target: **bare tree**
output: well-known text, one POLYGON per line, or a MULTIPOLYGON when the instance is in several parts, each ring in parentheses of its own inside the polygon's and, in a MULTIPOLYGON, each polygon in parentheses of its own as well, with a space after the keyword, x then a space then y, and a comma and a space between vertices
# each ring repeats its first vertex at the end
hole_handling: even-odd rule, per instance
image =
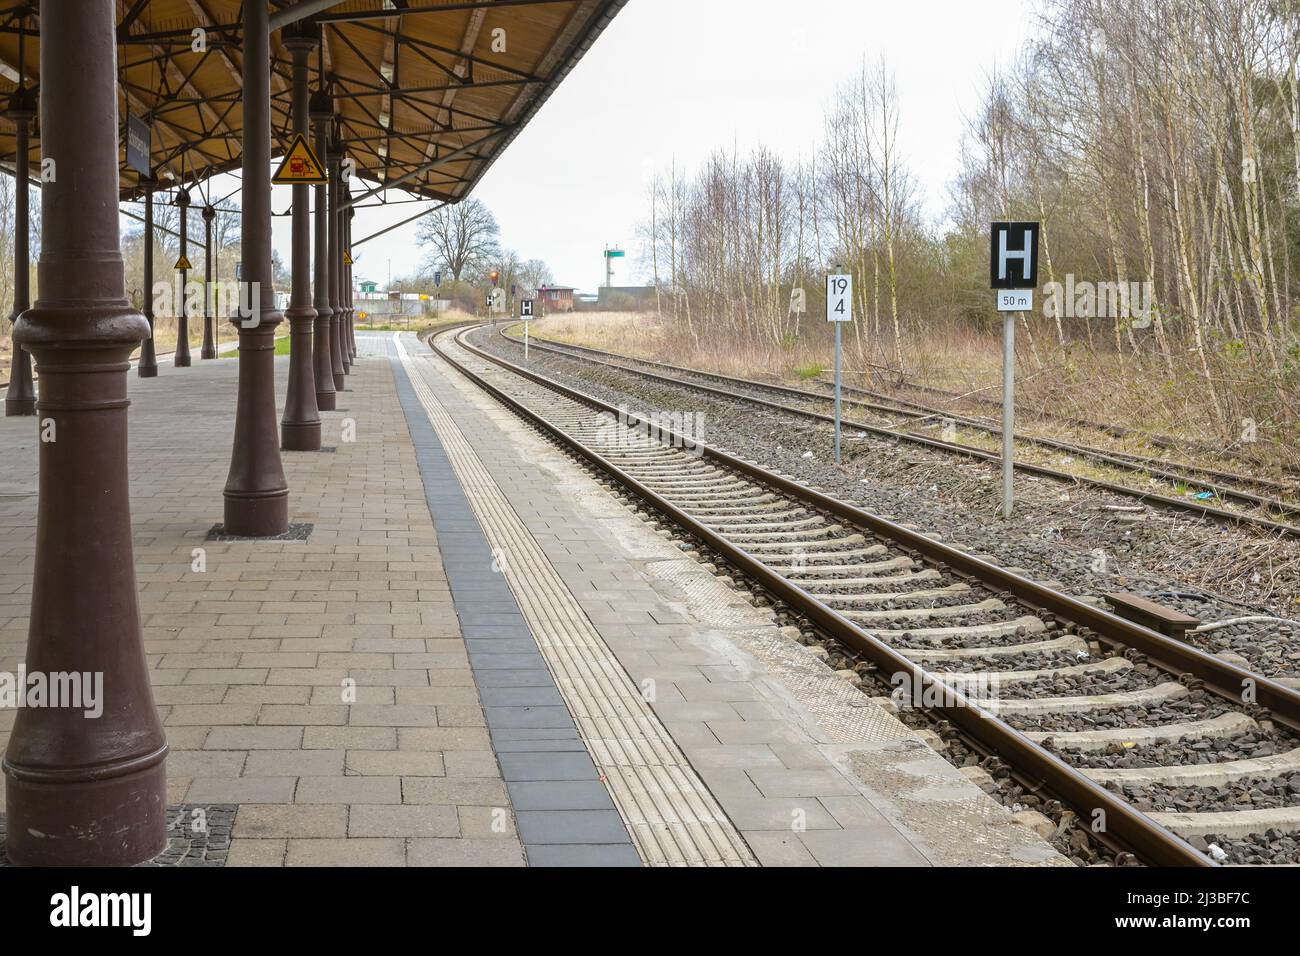
POLYGON ((456 204, 439 208, 421 219, 417 231, 417 240, 420 245, 430 249, 425 267, 427 272, 441 267, 450 273, 452 280, 458 282, 467 277, 473 268, 499 253, 498 243, 499 227, 492 213, 482 201, 476 198, 470 198, 456 204))
POLYGON ((549 284, 555 281, 551 269, 542 259, 533 258, 526 261, 519 267, 518 280, 522 295, 533 295, 541 286, 549 284))

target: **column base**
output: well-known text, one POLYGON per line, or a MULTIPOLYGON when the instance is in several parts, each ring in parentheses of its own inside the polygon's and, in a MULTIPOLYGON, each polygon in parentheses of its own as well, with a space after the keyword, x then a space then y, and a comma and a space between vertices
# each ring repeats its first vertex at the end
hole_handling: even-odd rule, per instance
POLYGON ((5 762, 8 860, 18 866, 130 866, 154 858, 168 845, 165 765, 166 745, 143 760, 150 764, 139 770, 100 780, 86 779, 88 772, 80 769, 67 773, 28 773, 5 762), (65 775, 70 779, 50 783, 47 778, 65 775), (39 775, 47 780, 29 779, 39 775))
POLYGON ((143 342, 137 367, 138 378, 153 378, 158 376, 158 368, 153 340, 150 336, 143 342))
POLYGON ((13 348, 9 383, 6 391, 5 406, 5 417, 17 417, 32 416, 36 414, 36 396, 33 377, 31 355, 18 345, 13 348))
POLYGON ((224 494, 224 532, 228 535, 243 537, 274 537, 288 531, 288 488, 264 495, 245 495, 227 490, 224 494))
POLYGON ((203 341, 201 349, 201 360, 207 360, 215 359, 219 356, 215 344, 213 317, 209 316, 204 318, 204 328, 203 341))
POLYGON ((182 315, 178 318, 177 337, 177 344, 173 354, 173 366, 178 368, 191 366, 188 319, 187 315, 182 315))
POLYGON ((281 422, 281 449, 288 451, 319 451, 321 447, 321 422, 318 420, 313 422, 293 423, 281 422))
POLYGON ((333 375, 333 379, 336 391, 336 392, 344 390, 345 381, 344 378, 344 373, 336 372, 333 375))
POLYGON ((336 392, 332 390, 327 392, 316 392, 317 406, 319 411, 332 411, 336 410, 336 392))

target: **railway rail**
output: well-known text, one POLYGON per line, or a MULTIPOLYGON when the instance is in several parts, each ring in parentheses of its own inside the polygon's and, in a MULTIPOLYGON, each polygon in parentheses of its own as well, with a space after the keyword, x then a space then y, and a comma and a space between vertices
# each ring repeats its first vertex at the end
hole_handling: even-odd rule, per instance
MULTIPOLYGON (((1156 865, 1214 865, 1185 838, 1223 826, 1221 815, 1141 813, 1132 797, 1215 773, 1217 779, 1250 780, 1300 766, 1300 694, 1284 686, 935 540, 646 420, 492 354, 467 341, 475 327, 437 331, 427 339, 436 353, 478 386, 677 529, 677 533, 740 574, 776 606, 869 669, 874 679, 904 690, 905 700, 960 731, 962 746, 1002 761, 1027 793, 1048 793, 1086 821, 1104 821, 1095 838, 1111 850, 1156 865), (1106 765, 1115 748, 1200 746, 1201 742, 1246 733, 1273 735, 1276 757, 1199 763, 1200 756, 1132 771, 1106 765), (1139 723, 1091 731, 1060 729, 1077 714, 1140 714, 1139 723)), ((1234 810, 1232 833, 1278 832, 1300 809, 1286 806, 1281 812, 1234 810)))
MULTIPOLYGON (((1044 421, 1056 422, 1074 429, 1095 432, 1122 439, 1134 439, 1167 451, 1188 450, 1213 453, 1221 450, 1203 441, 1181 440, 1172 437, 1114 423, 1105 423, 1079 417, 1059 414, 1038 406, 1027 409, 1032 415, 1044 421)), ((971 393, 963 393, 907 380, 894 369, 874 365, 883 372, 896 376, 899 390, 918 392, 948 402, 968 401, 1000 410, 1000 400, 971 393)), ((844 386, 863 395, 936 414, 948 415, 947 410, 888 393, 852 386, 844 386)), ((827 388, 833 388, 833 382, 818 377, 814 382, 827 388)), ((1283 465, 1281 470, 1290 475, 1300 474, 1290 465, 1283 465)), ((1128 457, 1154 462, 1161 462, 1166 460, 1132 455, 1128 457)), ((1207 468, 1209 474, 1228 474, 1207 468)), ((993 419, 984 419, 985 423, 992 423, 993 419)))
MULTIPOLYGON (((579 345, 539 342, 534 338, 529 347, 569 358, 617 370, 663 384, 698 391, 733 401, 745 402, 821 423, 833 423, 831 414, 735 391, 735 387, 784 395, 805 403, 830 401, 828 396, 792 387, 760 382, 624 356, 579 345), (710 386, 688 378, 716 381, 733 387, 710 386), (637 365, 660 369, 652 372, 637 365)), ((1017 433, 1015 439, 1095 461, 1106 467, 1145 475, 1171 484, 1184 484, 1200 488, 1219 499, 1281 516, 1300 519, 1300 505, 1228 485, 1225 480, 1237 480, 1285 492, 1298 491, 1291 485, 1174 463, 1169 464, 1186 469, 1182 474, 1157 465, 1154 460, 1017 433)), ((1300 525, 1160 493, 1018 459, 1014 468, 1019 472, 1060 482, 1081 484, 1171 510, 1187 512, 1216 522, 1249 526, 1270 533, 1300 537, 1300 525)), ((991 463, 1001 462, 998 453, 974 446, 863 421, 844 418, 844 427, 887 439, 898 440, 991 463)), ((911 419, 934 418, 933 414, 849 399, 844 404, 877 413, 911 419)), ((971 419, 936 413, 956 423, 1000 437, 1000 428, 971 419)), ((522 344, 503 327, 499 331, 505 341, 522 344)))

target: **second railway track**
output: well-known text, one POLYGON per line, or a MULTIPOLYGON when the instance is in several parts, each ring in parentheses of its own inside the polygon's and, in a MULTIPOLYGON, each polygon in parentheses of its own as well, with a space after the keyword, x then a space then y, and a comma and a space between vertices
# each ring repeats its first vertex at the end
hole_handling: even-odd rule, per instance
MULTIPOLYGON (((1243 483, 1271 493, 1296 493, 1296 487, 1281 482, 1244 476, 1182 463, 1167 462, 1017 433, 1016 442, 1092 461, 1105 470, 1143 475, 1169 486, 1183 485, 1203 490, 1222 503, 1250 510, 1235 510, 1198 500, 1131 486, 1017 458, 1016 471, 1061 482, 1081 484, 1164 509, 1188 513, 1225 524, 1236 524, 1290 537, 1300 537, 1300 505, 1240 487, 1243 483)), ((787 386, 759 382, 623 356, 583 346, 534 341, 531 347, 569 359, 588 363, 678 388, 696 391, 726 400, 746 402, 792 416, 825 424, 834 420, 829 414, 814 407, 829 402, 829 396, 787 386), (782 397, 802 404, 763 398, 755 392, 782 397)), ((888 420, 891 416, 905 423, 943 418, 962 428, 992 436, 1001 436, 997 426, 932 410, 922 411, 860 399, 846 399, 844 427, 880 438, 911 443, 942 452, 991 463, 1000 462, 1000 455, 992 450, 907 430, 888 420), (864 411, 879 418, 875 423, 853 418, 855 411, 864 411)), ((520 347, 522 343, 500 327, 502 339, 520 347)))
POLYGON ((1100 844, 1152 864, 1203 865, 1228 857, 1214 838, 1251 858, 1251 843, 1268 848, 1253 857, 1261 861, 1291 860, 1300 824, 1300 765, 1300 695, 1296 691, 776 474, 633 416, 466 342, 470 329, 434 335, 432 347, 458 370, 672 525, 677 533, 740 574, 781 613, 798 620, 865 679, 954 730, 954 753, 997 758, 1033 806, 1047 793, 1088 824, 1100 844), (1258 809, 1237 809, 1223 792, 1251 788, 1261 795, 1258 809))

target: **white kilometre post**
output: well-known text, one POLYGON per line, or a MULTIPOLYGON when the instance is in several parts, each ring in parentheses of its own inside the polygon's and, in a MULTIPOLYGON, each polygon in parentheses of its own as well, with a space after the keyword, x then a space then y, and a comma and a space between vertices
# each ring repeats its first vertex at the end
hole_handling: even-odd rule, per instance
POLYGON ((834 457, 837 465, 841 463, 842 353, 842 325, 852 321, 852 275, 842 273, 842 267, 837 265, 837 273, 827 276, 826 297, 826 317, 835 327, 834 388, 834 457))
POLYGON ((1037 285, 1038 255, 1040 224, 1036 222, 994 222, 991 227, 990 246, 991 287, 997 291, 997 309, 1004 315, 1002 461, 1002 512, 1004 519, 1012 518, 1014 507, 1015 349, 1015 331, 1018 318, 1033 309, 1033 290, 1037 285))

